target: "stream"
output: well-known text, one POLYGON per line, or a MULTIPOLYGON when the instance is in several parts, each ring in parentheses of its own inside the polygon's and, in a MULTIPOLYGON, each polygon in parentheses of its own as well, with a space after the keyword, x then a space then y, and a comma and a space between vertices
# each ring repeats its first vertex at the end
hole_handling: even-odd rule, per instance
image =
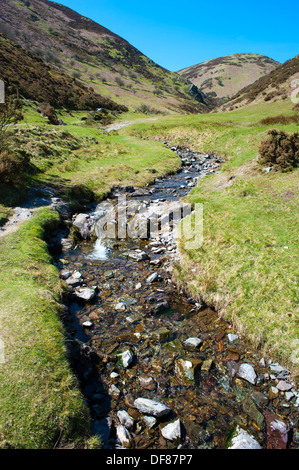
POLYGON ((284 448, 298 445, 298 412, 299 396, 288 370, 268 358, 263 358, 246 341, 233 331, 230 324, 218 316, 217 312, 191 298, 174 284, 172 277, 173 264, 179 261, 175 237, 175 208, 182 212, 180 200, 204 175, 220 171, 222 160, 216 155, 203 155, 188 149, 171 148, 182 158, 182 168, 177 174, 157 179, 154 184, 142 189, 133 187, 115 188, 106 200, 92 208, 90 212, 74 216, 71 230, 62 234, 60 251, 55 253, 55 260, 68 287, 69 293, 66 300, 67 310, 64 321, 69 340, 72 366, 79 379, 83 394, 90 410, 92 433, 100 435, 105 449, 129 448, 138 449, 221 449, 231 446, 235 448, 284 448), (129 221, 144 221, 145 216, 155 215, 156 229, 154 236, 148 236, 148 221, 136 237, 119 237, 124 228, 115 215, 116 206, 126 210, 129 221), (117 228, 118 236, 107 236, 108 228, 117 228), (162 224, 166 209, 171 216, 162 224))

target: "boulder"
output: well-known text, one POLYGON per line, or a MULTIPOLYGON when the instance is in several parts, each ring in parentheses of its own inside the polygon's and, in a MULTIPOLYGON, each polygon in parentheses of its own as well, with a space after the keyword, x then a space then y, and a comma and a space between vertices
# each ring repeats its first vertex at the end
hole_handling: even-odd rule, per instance
POLYGON ((73 221, 73 225, 77 231, 83 239, 87 239, 92 238, 94 232, 95 226, 94 220, 93 219, 90 215, 82 213, 80 213, 75 217, 73 221))

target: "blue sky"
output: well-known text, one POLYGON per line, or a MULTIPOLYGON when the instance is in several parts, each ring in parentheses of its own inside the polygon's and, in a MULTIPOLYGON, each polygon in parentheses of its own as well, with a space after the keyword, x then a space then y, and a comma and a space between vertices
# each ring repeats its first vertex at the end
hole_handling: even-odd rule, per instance
POLYGON ((63 0, 58 2, 71 8, 84 16, 92 19, 125 39, 147 56, 168 70, 175 71, 207 60, 226 55, 244 52, 259 53, 270 57, 280 62, 284 62, 299 54, 299 36, 298 32, 299 6, 299 1, 280 1, 258 0, 244 1, 192 0, 176 2, 175 0, 153 0, 149 1, 135 0, 63 0))

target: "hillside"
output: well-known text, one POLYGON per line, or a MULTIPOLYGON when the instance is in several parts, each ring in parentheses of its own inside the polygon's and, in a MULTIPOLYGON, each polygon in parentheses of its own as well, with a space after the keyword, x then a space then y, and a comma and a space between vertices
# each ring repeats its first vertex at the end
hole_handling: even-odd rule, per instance
MULTIPOLYGON (((92 88, 96 92, 131 108, 137 108, 145 105, 157 111, 194 112, 205 112, 209 110, 208 102, 199 102, 190 96, 189 89, 190 83, 179 75, 168 71, 155 63, 144 55, 124 39, 100 25, 89 19, 62 5, 45 0, 2 0, 0 6, 0 15, 1 21, 0 32, 14 41, 29 52, 33 53, 52 65, 59 71, 79 80, 85 85, 92 88)), ((199 94, 199 100, 204 101, 203 96, 199 94)))
POLYGON ((261 78, 254 83, 240 90, 229 102, 225 104, 224 109, 236 109, 252 103, 258 103, 276 101, 282 101, 288 99, 295 87, 292 86, 292 82, 299 79, 299 54, 297 56, 281 65, 265 76, 261 78))
POLYGON ((26 52, 23 48, 13 43, 9 40, 0 35, 0 78, 5 82, 7 90, 18 90, 22 97, 42 103, 43 102, 48 103, 54 107, 73 109, 93 109, 98 107, 102 107, 110 110, 123 111, 127 111, 126 107, 120 105, 108 98, 98 94, 78 81, 60 72, 53 67, 47 64, 39 57, 26 52))
POLYGON ((220 103, 231 97, 244 87, 254 82, 261 77, 266 75, 279 66, 279 63, 267 57, 257 54, 244 53, 238 54, 230 55, 210 60, 178 71, 181 76, 189 80, 197 86, 204 93, 210 97, 217 98, 220 103))

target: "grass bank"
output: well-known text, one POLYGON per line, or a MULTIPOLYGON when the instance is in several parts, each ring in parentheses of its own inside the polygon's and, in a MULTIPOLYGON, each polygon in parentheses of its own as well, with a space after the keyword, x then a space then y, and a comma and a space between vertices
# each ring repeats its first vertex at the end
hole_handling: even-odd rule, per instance
MULTIPOLYGON (((89 114, 82 111, 69 113, 62 111, 58 114, 66 125, 60 126, 49 125, 32 106, 26 106, 24 112, 24 120, 15 127, 14 136, 16 148, 28 156, 31 166, 30 173, 23 178, 28 186, 50 186, 65 198, 72 197, 74 188, 80 186, 80 195, 84 189, 100 201, 110 190, 113 186, 128 185, 144 186, 158 177, 177 171, 181 164, 178 156, 156 141, 144 140, 134 136, 122 135, 115 131, 105 132, 99 122, 91 122, 83 120, 89 114)), ((4 219, 6 215, 0 193, 0 202, 4 219)))
POLYGON ((290 173, 265 173, 257 164, 258 147, 268 130, 274 127, 289 132, 298 131, 298 122, 283 124, 272 122, 268 126, 261 122, 265 118, 283 115, 288 116, 294 113, 291 102, 279 102, 247 107, 238 111, 196 116, 165 117, 152 123, 138 123, 120 132, 139 137, 167 141, 172 145, 181 145, 203 152, 216 152, 226 159, 219 174, 208 176, 199 181, 198 186, 192 190, 186 200, 192 204, 203 203, 203 245, 197 249, 188 249, 189 233, 180 243, 181 263, 176 267, 175 274, 178 283, 189 289, 192 295, 203 300, 231 321, 237 331, 249 337, 254 345, 291 368, 295 375, 299 375, 298 362, 298 228, 299 224, 298 201, 299 192, 298 181, 298 168, 290 173))
POLYGON ((61 290, 58 273, 51 261, 43 235, 59 222, 57 213, 47 209, 40 209, 32 219, 21 226, 15 234, 5 236, 0 239, 0 264, 1 268, 0 289, 1 358, 0 367, 0 447, 45 449, 57 446, 83 447, 87 445, 89 434, 89 413, 82 400, 77 381, 70 368, 67 358, 66 345, 63 326, 60 320, 61 308, 60 300, 61 290))

